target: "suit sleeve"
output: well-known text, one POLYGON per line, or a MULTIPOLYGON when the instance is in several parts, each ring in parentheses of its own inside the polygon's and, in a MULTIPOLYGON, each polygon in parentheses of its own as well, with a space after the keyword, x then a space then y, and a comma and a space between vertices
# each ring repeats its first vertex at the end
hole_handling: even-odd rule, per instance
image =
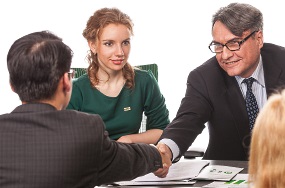
POLYGON ((157 170, 157 169, 162 167, 162 163, 160 154, 156 148, 147 144, 132 144, 120 143, 110 139, 107 132, 104 127, 102 119, 98 117, 97 124, 102 128, 99 130, 101 136, 100 140, 101 144, 100 153, 98 164, 98 180, 99 184, 103 184, 110 183, 118 181, 131 180, 135 178, 157 170))
POLYGON ((202 73, 197 70, 195 70, 189 73, 187 83, 187 87, 185 96, 182 100, 179 109, 175 118, 167 127, 164 131, 160 139, 165 138, 171 139, 178 145, 180 152, 180 156, 189 148, 196 138, 203 130, 205 127, 205 123, 209 120, 211 113, 212 109, 207 92, 208 92, 206 84, 204 79, 202 73))

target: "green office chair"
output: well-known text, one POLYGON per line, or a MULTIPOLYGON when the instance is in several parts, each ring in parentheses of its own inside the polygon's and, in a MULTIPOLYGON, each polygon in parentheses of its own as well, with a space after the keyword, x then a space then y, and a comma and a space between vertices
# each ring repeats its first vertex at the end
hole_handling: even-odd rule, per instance
MULTIPOLYGON (((148 70, 152 71, 152 72, 158 82, 158 68, 157 64, 147 64, 145 65, 138 65, 134 67, 141 69, 142 70, 148 70)), ((74 77, 75 79, 79 77, 87 72, 87 68, 71 68, 75 70, 75 77, 74 77)), ((141 125, 139 132, 142 133, 140 132, 144 132, 146 131, 147 117, 143 114, 141 125)))
POLYGON ((144 65, 140 65, 134 66, 142 70, 150 70, 153 74, 157 81, 158 81, 158 65, 156 64, 148 64, 144 65))
POLYGON ((75 79, 79 77, 87 72, 87 68, 72 68, 75 72, 75 76, 74 77, 75 79))

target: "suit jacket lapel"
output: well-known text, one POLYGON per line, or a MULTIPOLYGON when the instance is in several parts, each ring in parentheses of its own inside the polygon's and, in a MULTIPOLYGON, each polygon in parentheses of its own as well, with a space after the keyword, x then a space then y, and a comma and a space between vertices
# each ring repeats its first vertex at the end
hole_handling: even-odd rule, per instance
POLYGON ((224 78, 225 76, 225 82, 227 90, 226 95, 227 104, 229 104, 234 121, 233 120, 234 127, 240 139, 240 144, 244 147, 245 155, 246 157, 248 154, 248 148, 245 148, 244 145, 249 145, 248 139, 250 134, 249 123, 247 114, 246 110, 245 101, 241 91, 235 77, 232 77, 228 76, 225 72, 224 78))
POLYGON ((243 139, 243 137, 249 133, 249 128, 248 124, 249 124, 246 110, 245 101, 242 94, 238 84, 235 78, 234 77, 226 76, 225 78, 226 80, 227 94, 226 94, 229 106, 230 106, 235 122, 235 126, 237 130, 240 135, 241 139, 243 139))

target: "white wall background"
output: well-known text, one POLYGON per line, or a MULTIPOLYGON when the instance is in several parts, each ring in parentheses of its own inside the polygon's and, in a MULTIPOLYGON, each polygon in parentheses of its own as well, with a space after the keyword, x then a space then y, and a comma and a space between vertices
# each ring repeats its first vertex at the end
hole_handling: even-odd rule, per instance
MULTIPOLYGON (((85 1, 73 0, 66 1, 54 0, 45 1, 39 0, 11 0, 0 2, 0 19, 1 23, 0 36, 0 114, 11 112, 20 102, 17 95, 10 90, 8 74, 6 63, 6 55, 12 43, 20 37, 34 31, 49 30, 63 38, 65 42, 72 48, 75 54, 73 60, 72 67, 86 67, 88 66, 84 59, 88 49, 86 41, 82 36, 82 32, 88 19, 93 13, 96 10, 103 7, 117 7, 130 16, 135 24, 134 31, 135 34, 132 40, 132 50, 129 62, 133 65, 156 63, 159 67, 159 83, 161 90, 165 97, 167 106, 170 112, 170 120, 174 118, 179 107, 181 100, 185 93, 187 77, 190 71, 214 55, 208 49, 208 45, 212 39, 211 32, 211 22, 212 16, 221 6, 225 6, 232 2, 243 2, 252 4, 261 10, 264 15, 264 34, 265 42, 270 42, 285 46, 285 26, 282 1, 273 0, 269 1, 252 0, 242 1, 218 0, 220 1, 204 0, 197 1, 183 0, 146 0, 142 1, 132 0, 83 0, 85 1)), ((207 129, 200 135, 193 146, 206 147, 208 140, 207 129)))

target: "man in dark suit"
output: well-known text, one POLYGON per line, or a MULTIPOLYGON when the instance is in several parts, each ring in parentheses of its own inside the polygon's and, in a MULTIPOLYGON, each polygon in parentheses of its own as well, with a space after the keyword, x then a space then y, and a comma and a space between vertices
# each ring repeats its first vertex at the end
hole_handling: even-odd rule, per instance
POLYGON ((93 188, 94 186, 112 182, 131 179, 155 171, 161 178, 166 175, 171 162, 154 147, 146 144, 125 144, 110 140, 104 126, 102 119, 97 115, 93 115, 71 110, 64 110, 69 101, 72 88, 72 79, 74 72, 70 71, 72 56, 72 50, 59 38, 48 31, 32 33, 22 37, 14 42, 7 55, 7 64, 10 76, 11 87, 19 96, 23 104, 14 109, 12 113, 0 115, 0 188, 6 188, 15 187, 44 188, 87 187, 93 188), (167 163, 162 169, 162 163, 167 163))
POLYGON ((263 43, 263 17, 261 12, 253 6, 247 4, 233 3, 223 7, 214 14, 212 22, 212 33, 213 39, 209 46, 210 50, 217 55, 194 70, 190 72, 187 82, 187 88, 185 96, 182 100, 181 105, 174 120, 169 124, 162 134, 158 147, 166 144, 171 150, 167 150, 171 156, 173 153, 173 160, 176 161, 181 157, 205 127, 204 123, 208 123, 209 135, 209 143, 207 149, 203 158, 214 160, 248 160, 248 148, 251 135, 251 131, 254 121, 259 109, 261 109, 268 97, 274 90, 284 86, 285 82, 285 48, 273 44, 263 43), (248 79, 252 81, 251 89, 247 89, 248 85, 244 79, 248 79), (250 110, 250 105, 254 106, 250 110))

